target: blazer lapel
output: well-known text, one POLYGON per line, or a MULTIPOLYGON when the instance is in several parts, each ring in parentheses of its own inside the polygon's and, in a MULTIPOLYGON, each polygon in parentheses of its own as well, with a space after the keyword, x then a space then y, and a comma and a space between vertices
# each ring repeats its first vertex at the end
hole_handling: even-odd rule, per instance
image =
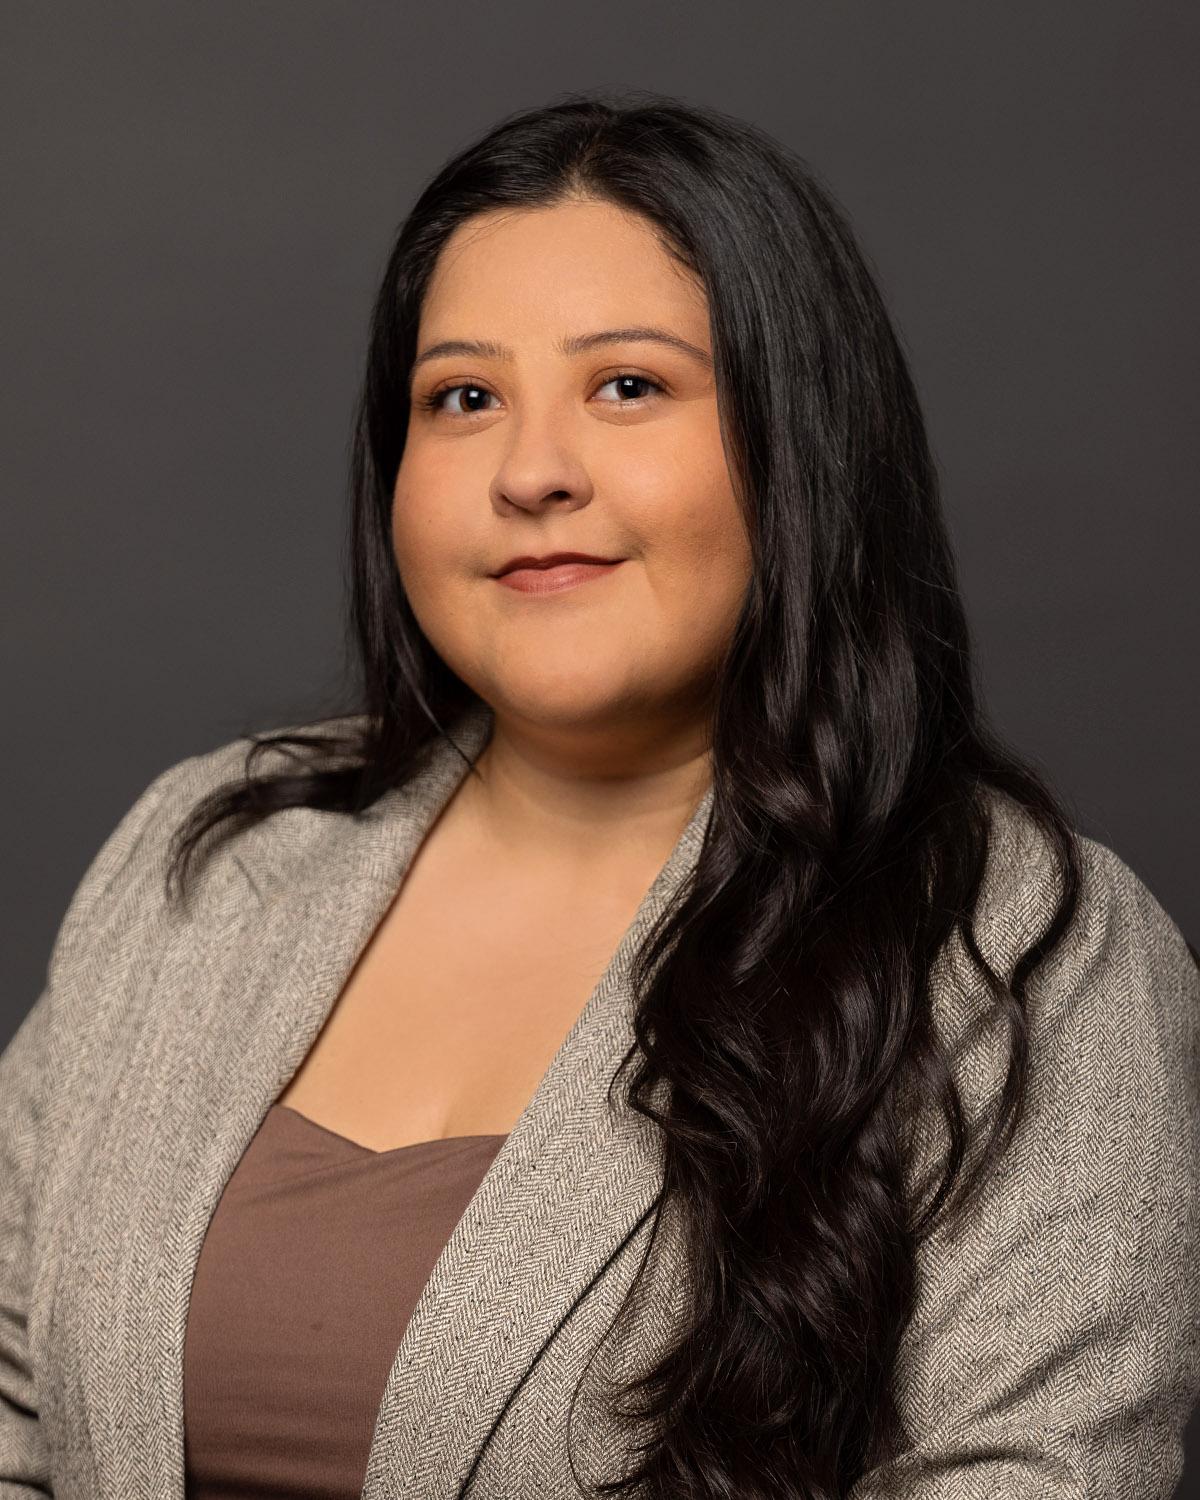
MULTIPOLYGON (((89 1238, 85 1285, 76 1288, 89 1369, 80 1384, 99 1497, 118 1500, 184 1500, 183 1358, 189 1294, 203 1239, 225 1186, 262 1121, 310 1048, 425 835, 466 774, 467 764, 451 747, 439 743, 423 771, 356 821, 300 808, 277 814, 238 843, 196 921, 178 929, 144 999, 144 1016, 116 1077, 100 1152, 104 1178, 92 1184, 80 1220, 89 1238)), ((371 1500, 403 1494, 454 1497, 506 1402, 560 1318, 654 1201, 660 1181, 647 1121, 627 1110, 610 1121, 604 1095, 613 1070, 632 1039, 627 969, 638 944, 696 860, 712 800, 710 788, 653 884, 602 977, 437 1261, 399 1346, 378 1413, 363 1495, 371 1500)), ((472 762, 490 733, 491 711, 479 707, 460 719, 453 736, 472 762)))

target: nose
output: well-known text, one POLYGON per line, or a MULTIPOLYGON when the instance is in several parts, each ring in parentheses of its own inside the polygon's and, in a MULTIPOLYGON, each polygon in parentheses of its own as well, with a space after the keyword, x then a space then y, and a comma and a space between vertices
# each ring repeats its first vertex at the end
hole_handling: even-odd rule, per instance
POLYGON ((511 424, 513 439, 496 470, 491 485, 491 497, 494 510, 501 516, 519 510, 534 513, 548 508, 572 510, 588 504, 592 492, 589 477, 582 462, 566 448, 548 420, 535 423, 525 421, 511 424))

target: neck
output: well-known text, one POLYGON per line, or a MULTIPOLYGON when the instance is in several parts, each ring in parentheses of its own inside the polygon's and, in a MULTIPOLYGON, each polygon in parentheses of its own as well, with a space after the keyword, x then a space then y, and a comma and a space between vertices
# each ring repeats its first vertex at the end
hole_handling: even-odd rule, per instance
POLYGON ((489 741, 476 761, 477 776, 467 775, 461 789, 461 814, 472 822, 483 845, 549 869, 569 870, 602 866, 655 871, 663 865, 712 780, 707 724, 693 719, 673 725, 647 721, 610 730, 517 723, 496 713, 489 741))

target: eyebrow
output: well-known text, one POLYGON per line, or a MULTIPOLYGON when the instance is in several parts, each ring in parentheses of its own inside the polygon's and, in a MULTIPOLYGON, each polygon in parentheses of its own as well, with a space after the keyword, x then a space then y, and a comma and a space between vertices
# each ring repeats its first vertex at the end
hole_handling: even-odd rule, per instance
MULTIPOLYGON (((711 369, 712 359, 706 351, 663 328, 648 326, 633 326, 577 335, 568 335, 558 341, 555 347, 562 354, 572 356, 599 347, 621 343, 656 343, 676 350, 711 369)), ((454 339, 441 341, 425 349, 413 361, 412 370, 425 362, 441 356, 476 356, 510 362, 515 358, 514 352, 506 346, 490 340, 464 340, 454 339)))

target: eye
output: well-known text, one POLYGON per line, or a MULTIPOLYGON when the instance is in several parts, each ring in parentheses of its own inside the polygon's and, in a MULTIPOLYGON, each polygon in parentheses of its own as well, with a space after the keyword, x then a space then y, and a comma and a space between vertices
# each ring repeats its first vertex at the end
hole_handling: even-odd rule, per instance
MULTIPOLYGON (((493 394, 480 385, 472 383, 460 383, 441 387, 417 400, 416 404, 423 409, 458 417, 468 417, 483 412, 486 408, 478 407, 464 411, 452 409, 444 405, 443 399, 455 392, 468 392, 473 397, 486 397, 493 394)), ((628 399, 605 402, 601 404, 635 404, 647 398, 637 392, 630 392, 630 387, 649 387, 653 392, 664 393, 665 387, 648 377, 633 373, 621 373, 604 382, 597 390, 614 385, 622 387, 628 399)))
MULTIPOLYGON (((460 384, 442 387, 419 399, 417 404, 426 410, 441 411, 446 410, 442 404, 442 398, 456 391, 466 391, 476 395, 491 395, 483 387, 473 384, 460 384)), ((471 411, 463 412, 448 412, 449 415, 465 416, 474 415, 471 411)))
MULTIPOLYGON (((625 385, 625 394, 632 395, 632 401, 639 401, 646 398, 635 393, 630 393, 628 387, 629 383, 647 387, 660 393, 664 392, 664 387, 647 377, 632 373, 623 373, 611 378, 603 385, 625 385)), ((631 401, 619 401, 611 404, 631 404, 631 401)))

